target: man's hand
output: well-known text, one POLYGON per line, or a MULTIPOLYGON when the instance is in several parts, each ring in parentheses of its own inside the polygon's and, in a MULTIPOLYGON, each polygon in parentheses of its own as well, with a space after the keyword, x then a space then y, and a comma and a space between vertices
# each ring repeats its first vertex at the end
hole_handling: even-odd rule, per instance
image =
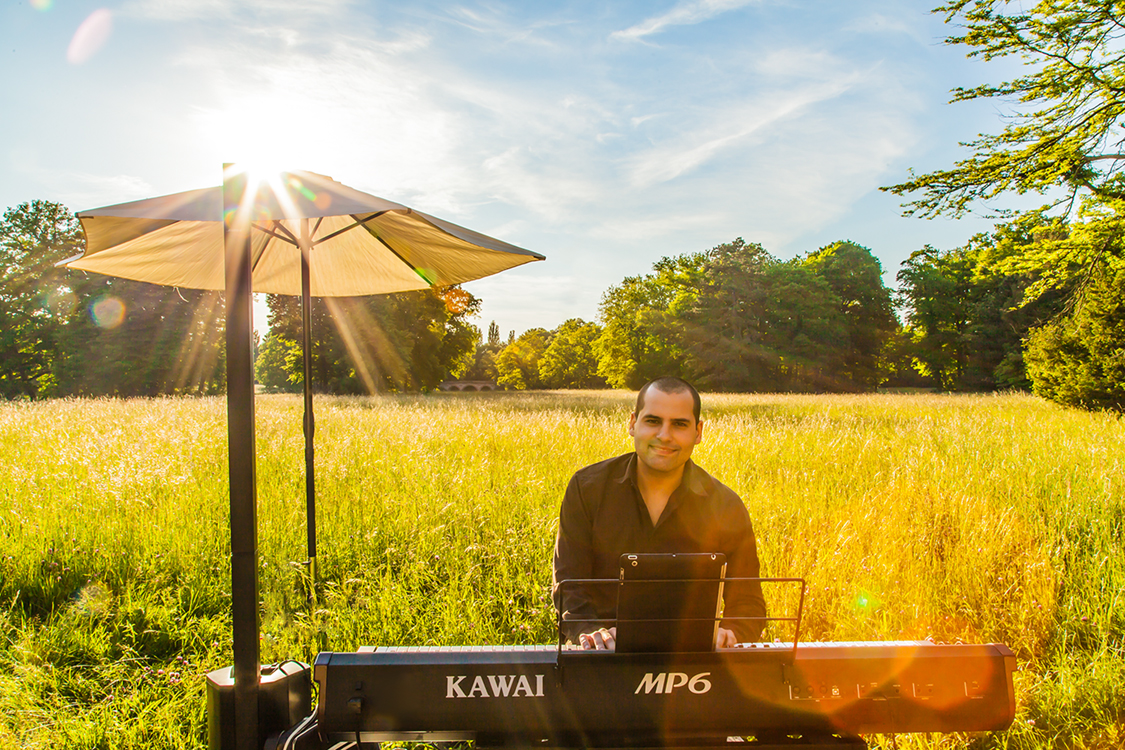
POLYGON ((725 628, 719 627, 716 634, 716 641, 715 645, 717 649, 728 648, 733 648, 737 646, 737 639, 733 631, 725 628))
POLYGON ((579 635, 579 642, 582 648, 588 650, 600 650, 615 651, 615 646, 616 626, 608 629, 602 628, 592 633, 579 635))

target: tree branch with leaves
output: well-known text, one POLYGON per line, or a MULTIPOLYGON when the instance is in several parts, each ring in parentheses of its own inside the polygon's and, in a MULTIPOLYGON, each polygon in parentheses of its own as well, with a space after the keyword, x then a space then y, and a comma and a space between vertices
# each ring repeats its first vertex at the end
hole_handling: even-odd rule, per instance
POLYGON ((1065 191, 1051 206, 1069 212, 1083 190, 1100 200, 1125 200, 1125 4, 1108 0, 1041 0, 1025 12, 1022 5, 999 0, 954 0, 934 9, 945 16, 946 23, 959 25, 963 33, 946 38, 946 43, 969 46, 968 56, 989 60, 1006 57, 1020 57, 1032 72, 1001 84, 954 89, 953 102, 987 99, 1009 99, 1021 105, 999 134, 985 134, 963 145, 973 150, 973 155, 950 168, 916 176, 900 184, 881 188, 899 195, 921 194, 904 206, 909 216, 963 215, 975 205, 1006 194, 1044 193, 1056 187, 1065 191))

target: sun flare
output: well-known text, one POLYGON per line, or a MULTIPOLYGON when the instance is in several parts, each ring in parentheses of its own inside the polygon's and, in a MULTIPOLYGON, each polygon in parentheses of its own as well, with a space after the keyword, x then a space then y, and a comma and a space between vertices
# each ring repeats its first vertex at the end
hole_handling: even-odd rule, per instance
POLYGON ((199 134, 217 160, 234 165, 253 182, 275 182, 281 173, 310 167, 320 147, 311 142, 308 134, 316 130, 301 111, 289 113, 283 118, 264 116, 264 112, 270 112, 269 102, 250 96, 221 108, 203 111, 199 115, 199 134))

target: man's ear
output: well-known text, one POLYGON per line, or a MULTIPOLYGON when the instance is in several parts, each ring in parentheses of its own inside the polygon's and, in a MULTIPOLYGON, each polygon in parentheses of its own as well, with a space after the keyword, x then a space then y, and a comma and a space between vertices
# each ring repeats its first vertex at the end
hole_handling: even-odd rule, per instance
POLYGON ((702 441, 703 433, 703 421, 699 420, 697 423, 697 432, 694 444, 698 444, 702 441))
POLYGON ((636 420, 636 412, 631 413, 629 418, 628 423, 627 431, 630 436, 634 436, 634 428, 636 420))

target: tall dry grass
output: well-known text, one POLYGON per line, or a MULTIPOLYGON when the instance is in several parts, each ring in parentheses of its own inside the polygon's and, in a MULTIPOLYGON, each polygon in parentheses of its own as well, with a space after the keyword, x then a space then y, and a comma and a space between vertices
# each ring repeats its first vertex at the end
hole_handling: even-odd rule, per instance
MULTIPOLYGON (((1012 730, 983 736, 898 737, 898 747, 1109 748, 1125 745, 1125 555, 1125 423, 1112 416, 1066 411, 1029 396, 775 396, 706 395, 705 436, 696 460, 742 496, 751 513, 766 574, 807 579, 803 638, 825 640, 922 639, 1007 642, 1019 655, 1019 714, 1012 730)), ((203 745, 203 673, 230 662, 225 403, 216 399, 72 401, 0 405, 0 660, 0 747, 189 747, 203 745)), ((623 427, 632 397, 616 391, 317 400, 317 458, 322 589, 320 607, 307 605, 300 400, 289 396, 259 397, 257 426, 263 659, 310 658, 320 641, 339 651, 365 644, 545 643, 553 636, 549 560, 561 492, 574 469, 631 447, 623 427)), ((796 590, 777 589, 770 604, 775 613, 793 608, 796 590)))

